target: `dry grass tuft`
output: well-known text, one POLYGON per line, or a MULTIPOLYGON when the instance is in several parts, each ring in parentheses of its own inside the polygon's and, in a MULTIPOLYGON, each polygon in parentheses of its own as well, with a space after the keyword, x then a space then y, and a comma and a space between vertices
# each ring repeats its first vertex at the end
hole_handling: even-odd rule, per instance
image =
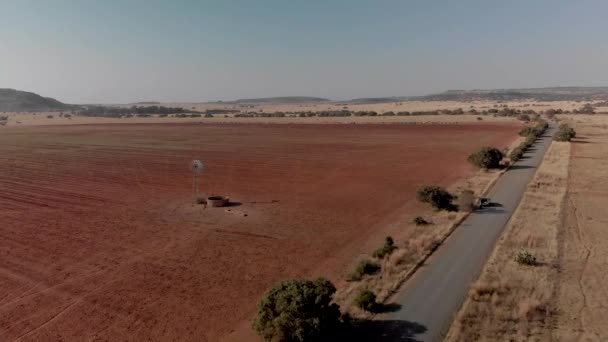
POLYGON ((519 301, 518 306, 518 318, 521 320, 531 321, 534 320, 542 320, 547 315, 548 311, 547 307, 547 303, 542 302, 538 299, 534 298, 526 298, 519 301))
POLYGON ((511 286, 508 282, 504 280, 494 281, 490 282, 480 281, 476 282, 471 288, 469 292, 470 298, 475 301, 487 301, 496 302, 498 297, 507 294, 511 288, 511 286))

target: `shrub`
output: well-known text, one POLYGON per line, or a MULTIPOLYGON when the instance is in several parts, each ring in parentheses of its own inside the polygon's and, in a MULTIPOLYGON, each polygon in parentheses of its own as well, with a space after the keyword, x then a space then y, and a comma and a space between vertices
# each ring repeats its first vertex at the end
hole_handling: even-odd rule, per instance
MULTIPOLYGON (((206 118, 213 118, 213 115, 209 113, 207 113, 203 116, 206 118)), ((227 117, 226 115, 225 117, 227 117)))
POLYGON ((536 265, 537 261, 535 256, 534 256, 529 252, 525 250, 520 250, 522 251, 519 251, 515 258, 515 261, 520 264, 534 266, 532 265, 536 265))
POLYGON ((533 135, 532 135, 528 137, 522 143, 522 147, 524 147, 526 149, 530 148, 536 141, 537 137, 533 135))
POLYGON ((413 221, 417 226, 427 225, 430 223, 423 218, 424 217, 418 216, 416 217, 415 217, 413 221))
POLYGON ((458 209, 464 211, 469 212, 473 211, 473 210, 475 206, 475 195, 473 191, 466 189, 468 190, 465 190, 459 195, 457 200, 458 204, 458 209))
POLYGON ((510 160, 513 162, 515 162, 522 158, 525 152, 524 151, 521 145, 512 150, 510 154, 509 155, 510 160))
POLYGON ((253 323, 253 327, 260 337, 267 341, 309 341, 318 340, 325 336, 335 328, 339 321, 340 313, 339 306, 331 302, 336 289, 332 283, 325 279, 321 278, 314 281, 304 280, 290 280, 281 282, 268 291, 258 304, 258 311, 253 323))
POLYGON ((454 200, 454 196, 447 191, 443 188, 438 186, 423 186, 418 189, 416 195, 418 201, 431 204, 435 208, 441 210, 441 209, 452 210, 453 208, 452 200, 454 200))
POLYGON ((530 121, 530 116, 527 114, 521 114, 517 116, 518 120, 526 122, 530 121))
POLYGON ((198 197, 196 198, 195 199, 195 203, 198 204, 206 204, 206 198, 204 197, 198 197))
POLYGON ((569 141, 576 136, 576 133, 573 128, 570 127, 566 124, 561 124, 558 130, 555 134, 553 138, 556 141, 569 141))
POLYGON ((522 127, 518 134, 520 135, 518 136, 526 137, 531 135, 534 133, 534 129, 533 127, 525 126, 526 127, 522 127))
POLYGON ((369 275, 374 274, 380 270, 380 265, 376 263, 372 262, 368 260, 361 260, 353 272, 349 275, 349 280, 354 281, 361 280, 364 275, 369 275))
POLYGON ((375 251, 374 250, 373 256, 381 259, 385 257, 386 255, 390 255, 396 248, 397 250, 397 246, 394 245, 394 240, 389 236, 387 237, 386 237, 384 245, 375 251))
POLYGON ((46 118, 48 119, 52 119, 55 117, 52 115, 47 115, 46 118))
POLYGON ((355 299, 355 302, 356 306, 366 311, 372 312, 376 310, 377 307, 376 296, 373 292, 367 289, 364 289, 359 293, 355 299))
POLYGON ((503 158, 503 153, 499 149, 491 147, 483 147, 478 151, 470 155, 467 160, 472 164, 480 168, 496 168, 500 166, 500 162, 503 158))
POLYGON ((595 113, 593 105, 592 105, 589 103, 587 103, 581 108, 577 111, 577 113, 584 114, 593 114, 595 113))

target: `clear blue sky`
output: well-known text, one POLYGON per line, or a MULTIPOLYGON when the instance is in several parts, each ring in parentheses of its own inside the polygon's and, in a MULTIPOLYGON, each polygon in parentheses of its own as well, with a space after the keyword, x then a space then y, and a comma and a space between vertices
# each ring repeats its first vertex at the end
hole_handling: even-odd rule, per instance
POLYGON ((608 1, 502 1, 480 0, 473 1, 323 0, 294 1, 290 0, 147 1, 39 0, 0 1, 0 86, 32 91, 73 103, 117 103, 149 100, 168 101, 201 101, 253 97, 303 95, 345 99, 359 97, 418 95, 450 89, 527 87, 567 85, 608 86, 608 46, 606 42, 608 1))

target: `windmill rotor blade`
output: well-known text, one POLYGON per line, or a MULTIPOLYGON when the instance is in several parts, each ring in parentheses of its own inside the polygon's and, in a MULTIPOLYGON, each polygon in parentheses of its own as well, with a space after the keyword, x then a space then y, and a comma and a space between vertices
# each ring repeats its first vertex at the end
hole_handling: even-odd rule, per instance
POLYGON ((191 169, 194 174, 198 174, 202 172, 204 168, 204 167, 203 163, 199 160, 193 160, 191 163, 191 169))

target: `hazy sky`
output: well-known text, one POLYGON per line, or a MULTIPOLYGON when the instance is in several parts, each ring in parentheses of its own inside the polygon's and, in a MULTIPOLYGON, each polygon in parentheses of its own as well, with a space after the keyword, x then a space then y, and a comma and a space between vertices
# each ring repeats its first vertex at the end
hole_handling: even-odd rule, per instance
POLYGON ((32 91, 70 103, 119 103, 149 100, 166 101, 198 101, 273 96, 302 95, 346 99, 360 97, 418 95, 450 89, 528 87, 565 85, 608 86, 608 19, 608 1, 494 1, 318 0, 298 1, 294 0, 136 1, 0 0, 0 86, 32 91))

